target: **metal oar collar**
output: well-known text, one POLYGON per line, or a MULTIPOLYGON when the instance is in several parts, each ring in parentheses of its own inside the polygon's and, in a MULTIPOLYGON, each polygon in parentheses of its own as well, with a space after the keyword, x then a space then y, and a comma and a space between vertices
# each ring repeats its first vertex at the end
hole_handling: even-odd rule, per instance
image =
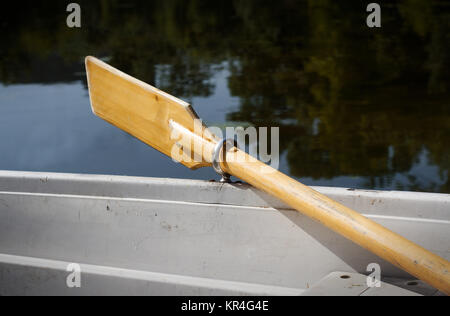
POLYGON ((213 168, 218 174, 222 176, 221 183, 230 183, 231 181, 231 175, 225 172, 222 168, 220 164, 221 161, 225 162, 225 160, 226 154, 225 156, 226 151, 234 147, 238 147, 237 141, 233 139, 223 139, 217 143, 213 151, 212 158, 212 164, 213 168))

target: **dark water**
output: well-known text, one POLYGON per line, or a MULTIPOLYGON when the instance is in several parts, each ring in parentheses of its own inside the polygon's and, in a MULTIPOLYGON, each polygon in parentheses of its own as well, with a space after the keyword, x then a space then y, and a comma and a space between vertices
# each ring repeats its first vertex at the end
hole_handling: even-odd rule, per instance
POLYGON ((450 4, 445 1, 413 0, 380 2, 382 7, 382 29, 369 29, 366 25, 366 1, 296 1, 165 1, 79 1, 82 8, 82 29, 71 29, 66 27, 65 1, 20 1, 0 13, 0 169, 209 179, 217 178, 211 170, 190 171, 92 115, 90 109, 83 65, 84 55, 104 57, 114 66, 191 103, 207 124, 223 126, 240 123, 257 126, 280 126, 281 170, 309 184, 368 188, 430 191, 450 193, 450 4))

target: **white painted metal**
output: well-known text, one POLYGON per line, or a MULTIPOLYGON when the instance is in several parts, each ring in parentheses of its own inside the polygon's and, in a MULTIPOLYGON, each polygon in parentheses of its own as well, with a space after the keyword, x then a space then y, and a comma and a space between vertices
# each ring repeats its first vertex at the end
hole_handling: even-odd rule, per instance
POLYGON ((369 287, 367 284, 367 277, 368 276, 356 273, 338 272, 333 272, 315 284, 314 286, 302 293, 302 296, 422 296, 414 292, 383 282, 380 283, 380 287, 369 287))
POLYGON ((250 295, 255 296, 278 295, 289 296, 296 296, 302 294, 302 290, 255 284, 217 280, 171 274, 158 273, 84 264, 80 265, 81 277, 80 288, 74 287, 70 289, 67 285, 67 278, 69 274, 66 268, 72 263, 52 260, 6 255, 0 255, 1 269, 3 273, 2 281, 6 286, 0 286, 0 295, 123 295, 127 296, 138 295, 172 295, 195 296, 201 295, 236 296, 250 295))
MULTIPOLYGON (((0 171, 0 269, 0 294, 103 294, 135 293, 146 294, 225 294, 238 295, 275 294, 284 295, 299 294, 333 271, 345 271, 349 273, 366 273, 368 263, 380 263, 383 277, 407 279, 411 277, 356 245, 333 233, 269 196, 243 184, 223 184, 200 181, 104 176, 35 173, 0 171), (89 268, 86 277, 93 281, 75 292, 43 285, 42 278, 32 277, 44 273, 60 276, 54 278, 61 288, 64 272, 60 264, 68 262, 78 263, 89 268), (172 276, 166 287, 152 276, 172 276), (178 277, 189 279, 189 284, 177 283, 178 277), (116 290, 103 288, 106 284, 115 284, 116 290), (114 271, 108 279, 109 272, 97 273, 99 271, 114 271), (25 270, 30 271, 27 277, 22 277, 25 270)), ((363 213, 369 217, 445 258, 450 260, 450 195, 439 194, 350 190, 341 188, 315 188, 321 192, 363 213)), ((426 295, 435 294, 434 290, 426 289, 426 295)))

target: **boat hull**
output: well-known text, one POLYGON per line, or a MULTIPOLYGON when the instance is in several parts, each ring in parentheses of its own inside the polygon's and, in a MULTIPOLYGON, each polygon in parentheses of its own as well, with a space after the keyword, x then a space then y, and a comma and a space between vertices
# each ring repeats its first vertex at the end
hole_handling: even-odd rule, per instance
MULTIPOLYGON (((15 172, 1 171, 0 176, 0 295, 101 295, 139 294, 150 295, 299 295, 334 271, 368 274, 367 265, 374 263, 380 265, 382 277, 387 280, 393 280, 404 287, 413 278, 395 267, 269 196, 245 184, 226 184, 188 180, 15 172), (67 282, 71 272, 66 269, 73 262, 81 267, 81 288, 68 287, 67 282)), ((405 192, 353 190, 342 188, 319 187, 315 189, 360 212, 372 219, 448 260, 450 259, 450 195, 405 192)), ((436 294, 434 290, 418 282, 413 290, 426 294, 436 294)))

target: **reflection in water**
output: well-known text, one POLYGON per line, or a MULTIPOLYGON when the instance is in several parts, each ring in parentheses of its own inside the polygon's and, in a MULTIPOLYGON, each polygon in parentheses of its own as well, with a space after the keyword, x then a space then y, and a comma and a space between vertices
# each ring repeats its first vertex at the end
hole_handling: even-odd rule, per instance
MULTIPOLYGON (((450 110, 449 45, 450 7, 443 1, 414 0, 394 1, 383 6, 383 28, 370 30, 365 24, 365 7, 361 4, 328 0, 280 1, 209 1, 115 1, 106 1, 80 1, 83 12, 83 28, 76 30, 65 27, 65 3, 20 3, 20 7, 30 7, 27 11, 12 8, 0 23, 3 39, 0 45, 0 82, 9 86, 0 89, 0 168, 183 177, 193 177, 194 173, 173 167, 172 162, 145 148, 128 152, 129 158, 136 161, 135 168, 121 164, 126 160, 117 152, 110 152, 107 163, 103 163, 106 147, 121 146, 131 149, 137 142, 104 126, 90 114, 85 91, 75 88, 65 96, 80 94, 80 99, 59 101, 77 108, 73 114, 66 105, 64 112, 54 111, 39 128, 40 134, 50 136, 32 141, 31 128, 39 109, 54 103, 43 99, 44 92, 28 99, 26 95, 40 86, 16 84, 40 83, 57 87, 61 83, 84 81, 82 58, 89 54, 106 57, 111 64, 170 93, 192 102, 200 114, 210 123, 243 122, 257 126, 280 126, 282 161, 282 170, 311 184, 316 184, 421 190, 450 193, 450 110), (69 151, 52 136, 68 126, 57 124, 83 112, 88 112, 69 133, 83 137, 73 137, 69 151), (53 148, 52 152, 41 152, 33 159, 26 159, 31 151, 15 149, 20 141, 5 135, 10 128, 16 138, 21 133, 29 148, 53 148), (19 111, 20 103, 11 108, 13 93, 20 102, 33 104, 35 110, 19 111), (159 165, 156 171, 144 158, 159 165), (73 161, 63 155, 70 151, 73 161), (89 157, 83 148, 89 145, 89 157)), ((197 177, 215 177, 208 171, 202 171, 197 177)))

